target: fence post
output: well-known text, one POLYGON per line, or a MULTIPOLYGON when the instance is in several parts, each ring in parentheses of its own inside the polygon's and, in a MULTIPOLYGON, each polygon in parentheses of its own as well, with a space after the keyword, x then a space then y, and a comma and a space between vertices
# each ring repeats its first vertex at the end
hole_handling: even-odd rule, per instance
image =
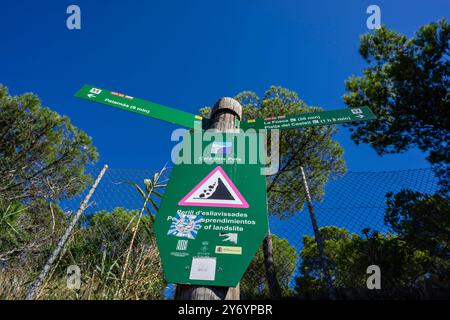
MULTIPOLYGON (((240 300, 240 293, 239 284, 235 287, 200 286, 177 284, 175 295, 175 299, 180 300, 240 300)), ((211 111, 211 117, 209 125, 209 129, 218 132, 236 131, 236 120, 241 120, 242 116, 242 107, 239 102, 231 98, 226 97, 218 100, 215 104, 211 111)))
POLYGON ((98 175, 95 181, 90 190, 80 205, 76 213, 71 222, 68 226, 64 234, 59 241, 55 249, 49 258, 38 276, 28 291, 26 295, 26 300, 33 300, 36 293, 44 280, 57 257, 58 257, 64 246, 73 229, 86 207, 88 202, 95 191, 99 183, 108 167, 109 166, 105 165, 104 166, 98 175))
POLYGON ((336 295, 329 272, 328 265, 325 255, 324 251, 323 242, 321 237, 319 231, 312 203, 312 199, 310 194, 308 185, 303 167, 300 167, 302 175, 302 178, 305 190, 306 199, 309 213, 318 249, 319 257, 320 263, 321 261, 323 275, 329 298, 332 300, 336 300, 336 295))

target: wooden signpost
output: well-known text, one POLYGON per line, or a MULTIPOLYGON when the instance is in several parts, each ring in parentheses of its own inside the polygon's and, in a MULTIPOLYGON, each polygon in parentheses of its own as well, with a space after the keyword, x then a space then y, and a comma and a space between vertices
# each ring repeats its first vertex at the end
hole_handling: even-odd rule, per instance
MULTIPOLYGON (((206 300, 239 299, 239 286, 232 287, 238 283, 256 251, 268 229, 266 196, 265 191, 265 177, 252 174, 247 178, 248 184, 254 183, 253 190, 256 194, 260 188, 264 188, 263 196, 259 195, 260 201, 254 201, 248 192, 243 196, 231 180, 239 181, 238 168, 245 168, 246 164, 242 165, 236 164, 235 167, 216 167, 196 186, 190 186, 191 180, 199 178, 180 167, 175 167, 173 171, 174 177, 181 177, 178 185, 168 186, 155 222, 156 238, 161 255, 166 278, 178 284, 175 299, 206 300), (195 207, 212 207, 220 208, 240 208, 242 212, 229 211, 224 213, 229 214, 251 216, 258 227, 223 233, 218 229, 236 227, 201 224, 210 220, 195 214, 195 207), (207 197, 214 190, 222 196, 207 197), (222 245, 220 241, 231 241, 234 245, 222 245), (185 195, 185 191, 178 190, 189 187, 193 189, 185 195), (203 186, 203 182, 208 184, 203 193, 199 191, 203 186), (199 238, 204 240, 195 242, 197 234, 202 234, 199 238), (188 210, 181 210, 179 206, 185 206, 188 210), (208 232, 208 230, 217 230, 217 232, 208 232), (233 179, 228 178, 228 174, 232 175, 233 179), (231 266, 235 263, 235 271, 231 266), (187 250, 191 245, 193 249, 187 250)), ((305 127, 329 125, 357 121, 376 120, 375 116, 368 107, 352 108, 319 112, 280 116, 242 121, 242 107, 239 102, 231 98, 221 98, 212 109, 210 119, 115 92, 86 85, 77 92, 76 97, 111 106, 168 122, 192 129, 197 129, 201 120, 201 128, 223 133, 240 131, 249 129, 262 130, 285 130, 305 127)), ((319 248, 325 282, 332 300, 335 296, 323 251, 323 242, 320 237, 305 176, 302 167, 303 181, 305 186, 307 202, 316 239, 319 248)), ((249 187, 245 182, 239 185, 244 190, 249 187)), ((253 168, 248 167, 243 172, 252 172, 253 168)))

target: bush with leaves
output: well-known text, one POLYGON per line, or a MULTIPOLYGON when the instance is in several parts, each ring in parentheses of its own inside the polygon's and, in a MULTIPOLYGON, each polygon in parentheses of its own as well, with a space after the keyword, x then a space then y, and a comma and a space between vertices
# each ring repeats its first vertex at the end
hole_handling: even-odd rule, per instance
POLYGON ((438 194, 430 195, 412 191, 407 189, 395 194, 389 193, 387 196, 387 207, 385 217, 385 221, 398 236, 400 238, 409 244, 425 252, 430 255, 433 261, 433 265, 428 274, 430 278, 434 278, 434 286, 450 289, 450 199, 446 196, 438 194))
POLYGON ((10 96, 6 87, 0 85, 0 195, 4 200, 13 201, 19 201, 37 199, 45 199, 57 202, 60 199, 73 196, 82 191, 91 179, 84 171, 86 165, 94 162, 98 159, 98 154, 89 136, 84 132, 72 125, 68 117, 64 117, 49 109, 42 107, 39 99, 36 95, 29 93, 19 96, 10 96))
POLYGON ((166 285, 162 273, 159 255, 153 236, 153 221, 148 215, 143 215, 137 227, 137 223, 139 215, 139 211, 131 211, 121 208, 116 208, 111 212, 101 211, 89 216, 85 216, 80 223, 78 229, 74 232, 70 241, 50 280, 41 291, 40 298, 46 299, 50 298, 61 299, 75 298, 92 299, 163 299, 163 291, 166 285), (79 292, 75 292, 66 288, 63 279, 66 279, 66 270, 69 265, 78 265, 82 273, 82 285, 79 292), (136 237, 130 255, 125 278, 121 279, 130 242, 136 230, 136 237))
POLYGON ((369 143, 380 155, 403 152, 414 146, 429 154, 427 158, 432 165, 439 178, 443 192, 448 192, 450 187, 450 149, 449 145, 450 135, 450 27, 445 19, 421 27, 411 39, 385 27, 361 36, 359 52, 368 65, 361 77, 351 77, 345 83, 347 93, 344 97, 345 103, 350 107, 369 106, 379 118, 378 120, 351 124, 352 138, 356 143, 369 143))
MULTIPOLYGON (((450 286, 450 282, 437 283, 438 276, 435 271, 436 266, 440 266, 427 250, 417 248, 400 237, 391 233, 383 234, 366 229, 364 237, 350 233, 344 229, 330 226, 319 229, 324 241, 324 249, 334 286, 340 299, 387 299, 444 297, 450 286), (368 277, 367 267, 371 265, 378 265, 381 270, 381 290, 368 290, 366 282, 368 277)), ((301 252, 301 263, 295 289, 300 299, 327 299, 327 294, 322 277, 322 271, 315 239, 309 236, 305 236, 303 242, 304 246, 301 252)))
MULTIPOLYGON (((277 276, 282 292, 283 297, 291 296, 293 293, 290 287, 290 282, 295 271, 298 255, 294 247, 290 245, 288 241, 280 238, 275 235, 272 235, 274 265, 277 271, 277 276)), ((270 298, 270 293, 266 281, 266 275, 264 267, 264 256, 262 248, 259 248, 243 277, 240 283, 241 293, 241 297, 245 299, 265 299, 270 298)))
POLYGON ((53 246, 58 240, 67 224, 67 218, 59 207, 53 203, 48 203, 41 199, 36 199, 30 202, 25 203, 13 202, 6 200, 0 198, 0 263, 7 269, 21 268, 25 270, 35 270, 46 257, 53 246))

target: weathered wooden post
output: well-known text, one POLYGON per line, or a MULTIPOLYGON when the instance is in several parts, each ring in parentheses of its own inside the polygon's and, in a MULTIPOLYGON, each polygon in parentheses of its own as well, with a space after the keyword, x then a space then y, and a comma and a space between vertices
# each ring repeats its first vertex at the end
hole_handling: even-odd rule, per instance
MULTIPOLYGON (((240 103, 234 99, 225 97, 218 100, 212 109, 208 129, 217 132, 232 132, 239 128, 238 124, 242 117, 242 107, 240 103)), ((180 300, 239 300, 240 296, 240 291, 239 286, 233 287, 202 286, 177 284, 175 295, 175 299, 180 300)))

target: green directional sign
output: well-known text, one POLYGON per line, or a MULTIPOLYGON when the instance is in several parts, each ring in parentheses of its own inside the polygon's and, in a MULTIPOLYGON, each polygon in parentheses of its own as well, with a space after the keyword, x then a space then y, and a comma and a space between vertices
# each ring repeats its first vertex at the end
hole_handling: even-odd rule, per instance
POLYGON ((241 128, 245 130, 250 128, 257 129, 264 129, 268 130, 275 129, 283 130, 315 126, 331 125, 349 122, 372 120, 376 119, 376 117, 368 107, 361 107, 359 108, 351 108, 327 111, 283 116, 279 116, 262 119, 256 119, 244 121, 241 122, 241 128))
MULTIPOLYGON (((203 154, 199 157, 210 164, 195 164, 183 163, 174 166, 169 183, 159 208, 154 227, 156 238, 162 261, 165 277, 168 282, 175 283, 232 287, 237 285, 257 251, 268 229, 268 223, 265 176, 261 174, 261 165, 245 163, 245 159, 240 158, 237 151, 239 134, 234 134, 232 138, 217 140, 213 142, 201 142, 204 151, 209 148, 211 152, 207 157, 203 154)), ((190 146, 186 145, 192 152, 191 160, 199 159, 194 153, 193 140, 190 146)), ((248 146, 246 146, 245 154, 249 153, 248 146)), ((189 142, 189 136, 184 140, 189 142)))
POLYGON ((194 123, 204 119, 200 116, 186 112, 165 106, 133 97, 128 95, 95 87, 88 85, 84 85, 75 95, 76 97, 107 105, 157 119, 172 123, 189 128, 194 128, 194 123))

